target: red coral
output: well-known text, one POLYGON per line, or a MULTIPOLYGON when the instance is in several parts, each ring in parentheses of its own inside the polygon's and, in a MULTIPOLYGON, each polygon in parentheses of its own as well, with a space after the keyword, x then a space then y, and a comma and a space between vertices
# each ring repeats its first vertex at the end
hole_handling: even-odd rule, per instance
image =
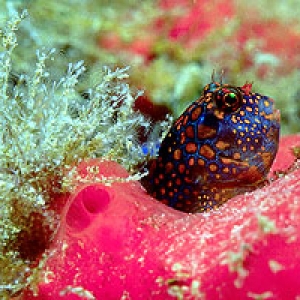
POLYGON ((286 24, 274 19, 272 20, 266 20, 259 14, 252 14, 250 18, 246 18, 242 20, 239 28, 232 38, 232 44, 237 43, 237 53, 243 53, 249 56, 248 58, 250 65, 255 64, 259 75, 264 76, 270 69, 274 70, 279 74, 285 74, 300 66, 300 56, 298 50, 300 46, 300 36, 297 30, 297 24, 292 23, 286 24), (252 44, 253 50, 246 54, 247 49, 252 44))
POLYGON ((298 23, 292 20, 281 20, 277 18, 266 18, 264 12, 252 7, 250 12, 246 8, 238 7, 233 1, 215 0, 217 1, 160 0, 159 5, 163 16, 156 19, 140 30, 139 34, 130 42, 125 42, 113 32, 102 36, 99 43, 104 48, 116 51, 118 53, 126 52, 132 55, 137 55, 143 58, 145 63, 149 63, 161 51, 172 52, 172 42, 181 45, 184 49, 185 57, 210 60, 215 65, 216 61, 224 68, 243 70, 254 66, 258 74, 262 77, 271 70, 282 75, 290 72, 300 67, 300 57, 299 53, 300 39, 298 23), (170 10, 176 11, 181 13, 169 14, 170 10), (238 25, 232 27, 234 20, 238 25), (193 53, 200 50, 199 54, 193 53))
POLYGON ((146 63, 155 57, 154 50, 156 44, 163 40, 170 42, 177 42, 182 44, 188 48, 194 48, 204 38, 214 31, 222 28, 226 23, 228 19, 233 17, 235 9, 231 1, 218 0, 213 3, 207 0, 194 3, 185 0, 171 1, 162 0, 158 3, 163 13, 163 17, 159 17, 152 22, 140 29, 139 35, 135 37, 131 42, 123 41, 119 35, 113 32, 109 32, 100 36, 99 41, 99 45, 104 48, 119 53, 129 53, 143 57, 146 63), (182 13, 175 15, 168 15, 168 10, 178 8, 182 13))
MULTIPOLYGON (((296 170, 292 173, 279 179, 262 189, 230 200, 218 210, 209 213, 189 215, 172 209, 158 202, 146 194, 138 182, 116 182, 109 185, 100 184, 80 185, 69 201, 62 214, 61 227, 53 247, 56 251, 48 261, 45 270, 45 276, 39 286, 40 292, 38 298, 33 298, 29 291, 23 299, 58 299, 60 294, 65 299, 79 299, 70 288, 77 288, 77 293, 84 293, 83 289, 87 290, 97 299, 172 299, 174 294, 183 295, 184 299, 198 299, 204 295, 208 299, 248 299, 262 297, 269 299, 295 299, 299 293, 300 279, 298 275, 300 271, 300 207, 299 203, 300 187, 300 171, 296 170)), ((80 165, 79 170, 83 178, 87 178, 91 172, 100 179, 104 176, 126 178, 128 173, 116 163, 93 160, 80 165)), ((273 170, 291 165, 295 159, 288 147, 300 144, 300 135, 283 139, 273 170)))
POLYGON ((166 9, 178 7, 185 11, 185 14, 176 18, 173 25, 170 29, 168 34, 170 39, 179 41, 184 43, 185 46, 190 46, 200 41, 209 34, 216 30, 221 29, 226 24, 227 20, 234 16, 235 9, 232 1, 217 0, 212 2, 208 0, 194 2, 178 0, 177 1, 161 0, 160 2, 162 9, 166 9))

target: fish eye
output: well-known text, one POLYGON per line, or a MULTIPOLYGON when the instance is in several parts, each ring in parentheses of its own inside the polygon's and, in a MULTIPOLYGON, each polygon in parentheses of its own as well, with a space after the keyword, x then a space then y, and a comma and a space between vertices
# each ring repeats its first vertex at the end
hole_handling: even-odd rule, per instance
POLYGON ((223 110, 228 113, 236 111, 240 108, 241 104, 242 97, 240 92, 238 90, 231 88, 222 88, 224 89, 219 89, 215 94, 215 101, 218 108, 223 110))
POLYGON ((224 101, 225 105, 229 106, 233 106, 237 101, 238 103, 238 98, 236 94, 232 92, 230 93, 225 94, 223 98, 224 98, 224 101))

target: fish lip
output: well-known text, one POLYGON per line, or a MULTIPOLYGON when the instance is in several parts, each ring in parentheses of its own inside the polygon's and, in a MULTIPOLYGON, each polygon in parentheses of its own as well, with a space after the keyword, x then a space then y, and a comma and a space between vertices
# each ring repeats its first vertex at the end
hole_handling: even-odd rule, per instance
POLYGON ((272 119, 278 122, 280 122, 281 117, 280 116, 280 110, 275 108, 274 107, 273 114, 273 118, 272 119))

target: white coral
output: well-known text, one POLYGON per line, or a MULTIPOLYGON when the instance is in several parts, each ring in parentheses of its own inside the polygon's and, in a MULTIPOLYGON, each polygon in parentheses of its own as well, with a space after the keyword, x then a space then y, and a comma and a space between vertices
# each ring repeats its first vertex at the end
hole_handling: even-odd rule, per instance
MULTIPOLYGON (((0 250, 1 268, 6 271, 10 268, 10 278, 18 278, 26 268, 26 264, 3 254, 26 224, 25 218, 35 211, 39 213, 45 211, 46 205, 51 202, 52 192, 59 193, 68 181, 64 179, 66 167, 75 165, 81 160, 96 157, 105 157, 119 162, 129 169, 134 164, 141 158, 138 151, 140 146, 137 140, 137 134, 140 127, 150 128, 150 123, 139 113, 134 111, 132 106, 138 94, 134 95, 125 80, 128 76, 128 68, 118 68, 114 70, 105 67, 99 77, 98 82, 87 91, 88 99, 83 98, 76 90, 78 82, 85 71, 83 61, 68 65, 66 73, 63 77, 55 81, 53 75, 48 70, 47 66, 55 56, 54 50, 46 51, 37 51, 37 61, 32 74, 19 74, 12 79, 13 71, 13 52, 17 44, 16 32, 19 24, 26 15, 26 11, 7 22, 6 27, 1 31, 2 45, 3 50, 0 56, 0 206, 0 229, 1 239, 0 250), (22 224, 14 217, 16 208, 22 224)), ((12 286, 11 290, 18 290, 20 286, 3 281, 3 286, 12 286)), ((0 278, 4 277, 0 271, 0 278)), ((52 214, 43 213, 48 216, 52 214)))

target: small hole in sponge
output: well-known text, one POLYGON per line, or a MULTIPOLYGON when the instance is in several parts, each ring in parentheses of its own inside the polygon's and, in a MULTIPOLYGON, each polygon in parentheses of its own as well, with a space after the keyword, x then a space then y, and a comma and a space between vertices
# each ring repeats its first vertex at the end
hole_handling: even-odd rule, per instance
POLYGON ((89 226, 93 219, 91 215, 98 214, 103 211, 108 207, 110 200, 110 196, 106 189, 102 187, 96 185, 92 185, 86 187, 80 191, 74 198, 67 212, 66 217, 66 223, 76 231, 80 231, 84 229, 89 226))
POLYGON ((88 212, 92 214, 96 214, 106 209, 110 201, 110 196, 108 192, 104 189, 100 187, 96 186, 88 186, 83 190, 81 191, 82 197, 82 202, 85 208, 88 212))

